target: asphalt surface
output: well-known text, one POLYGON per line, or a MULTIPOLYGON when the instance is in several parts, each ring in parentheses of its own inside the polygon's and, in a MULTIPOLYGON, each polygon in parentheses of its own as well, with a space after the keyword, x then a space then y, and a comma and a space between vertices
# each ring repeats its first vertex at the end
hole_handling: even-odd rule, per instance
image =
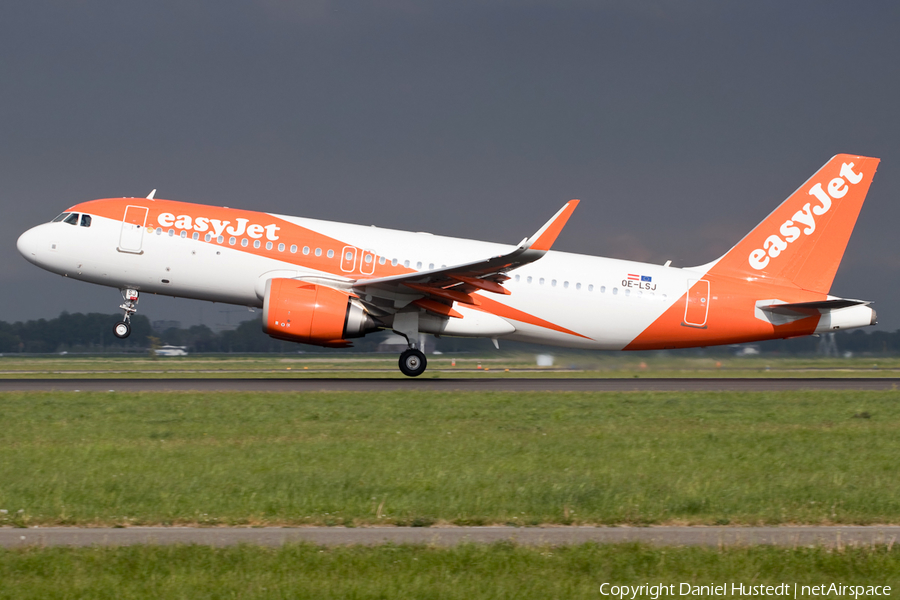
POLYGON ((346 528, 338 527, 265 528, 198 528, 174 527, 84 528, 0 528, 0 547, 9 548, 32 546, 123 546, 139 544, 191 544, 226 546, 244 543, 265 546, 277 546, 293 542, 304 542, 330 546, 342 545, 417 544, 448 546, 464 543, 489 543, 508 541, 523 545, 562 545, 592 542, 599 543, 641 542, 660 546, 737 546, 756 545, 840 547, 846 545, 894 544, 900 537, 900 526, 836 526, 830 527, 549 527, 542 528, 476 527, 425 528, 401 527, 346 528))
POLYGON ((831 390, 894 390, 900 388, 900 378, 618 378, 498 378, 474 377, 454 379, 308 378, 276 378, 269 379, 247 378, 101 379, 0 379, 0 391, 115 391, 119 392, 162 391, 183 391, 302 392, 325 391, 397 391, 401 390, 424 391, 528 391, 560 392, 565 391, 748 391, 831 390))

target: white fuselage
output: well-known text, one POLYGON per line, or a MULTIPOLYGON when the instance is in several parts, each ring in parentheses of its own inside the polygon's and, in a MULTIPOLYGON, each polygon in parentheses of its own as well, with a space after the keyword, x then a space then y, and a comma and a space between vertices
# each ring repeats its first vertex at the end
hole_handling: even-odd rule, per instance
MULTIPOLYGON (((531 319, 518 320, 501 314, 497 319, 462 305, 455 305, 464 317, 460 320, 423 319, 421 329, 426 332, 491 337, 593 349, 622 349, 684 295, 692 281, 702 279, 707 267, 693 270, 552 251, 539 260, 515 270, 504 285, 511 293, 506 296, 482 293, 510 308, 580 334, 576 336, 542 326, 531 319)), ((264 280, 273 277, 318 277, 340 281, 342 274, 303 266, 302 240, 296 240, 296 253, 289 246, 269 257, 245 252, 239 238, 231 246, 227 235, 223 242, 196 240, 174 228, 143 231, 139 253, 118 250, 123 222, 93 214, 90 228, 59 222, 40 225, 26 232, 19 241, 19 250, 30 261, 43 268, 66 277, 117 288, 134 288, 143 292, 256 307, 263 306, 264 280)), ((508 245, 287 216, 270 215, 375 254, 376 266, 393 263, 418 272, 472 261, 510 251, 508 245)), ((339 263, 343 247, 321 248, 323 257, 331 250, 339 263)))

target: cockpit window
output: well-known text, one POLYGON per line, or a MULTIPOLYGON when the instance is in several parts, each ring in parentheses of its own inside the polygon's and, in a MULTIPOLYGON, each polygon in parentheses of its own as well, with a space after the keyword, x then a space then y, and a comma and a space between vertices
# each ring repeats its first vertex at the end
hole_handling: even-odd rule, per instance
POLYGON ((71 213, 66 212, 65 211, 51 221, 53 222, 59 222, 66 218, 71 213))
POLYGON ((83 227, 90 227, 91 225, 91 216, 86 214, 82 214, 81 219, 80 225, 83 227))
POLYGON ((63 221, 63 222, 74 225, 77 225, 79 216, 78 213, 70 213, 63 221))

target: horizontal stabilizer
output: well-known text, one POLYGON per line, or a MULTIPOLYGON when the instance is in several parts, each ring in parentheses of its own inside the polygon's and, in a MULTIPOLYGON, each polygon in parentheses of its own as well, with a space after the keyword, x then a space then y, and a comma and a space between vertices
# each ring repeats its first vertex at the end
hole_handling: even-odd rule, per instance
POLYGON ((799 313, 804 314, 823 314, 857 305, 869 305, 871 302, 859 300, 836 298, 828 300, 808 302, 792 303, 771 304, 759 306, 760 309, 777 314, 792 315, 799 313))

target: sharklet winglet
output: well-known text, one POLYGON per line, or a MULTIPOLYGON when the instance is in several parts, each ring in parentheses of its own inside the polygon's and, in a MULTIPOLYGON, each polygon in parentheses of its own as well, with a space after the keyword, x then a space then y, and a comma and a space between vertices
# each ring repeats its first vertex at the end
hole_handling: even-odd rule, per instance
POLYGON ((543 251, 548 251, 552 246, 573 212, 580 200, 574 199, 566 203, 551 219, 523 244, 519 246, 530 250, 543 251))

